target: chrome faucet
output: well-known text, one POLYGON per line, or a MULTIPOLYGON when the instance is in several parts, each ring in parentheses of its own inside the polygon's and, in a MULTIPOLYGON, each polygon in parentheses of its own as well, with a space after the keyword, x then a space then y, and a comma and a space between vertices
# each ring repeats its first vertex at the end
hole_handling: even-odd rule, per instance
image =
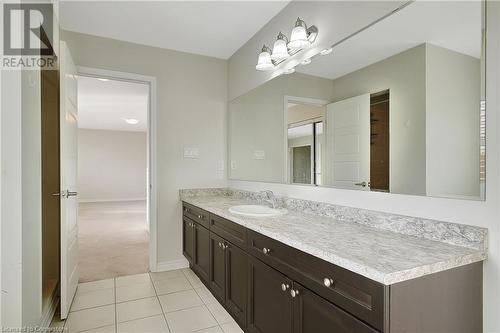
POLYGON ((262 200, 269 203, 272 205, 273 209, 276 208, 276 199, 274 193, 270 190, 267 190, 259 192, 264 196, 262 197, 266 198, 262 200))

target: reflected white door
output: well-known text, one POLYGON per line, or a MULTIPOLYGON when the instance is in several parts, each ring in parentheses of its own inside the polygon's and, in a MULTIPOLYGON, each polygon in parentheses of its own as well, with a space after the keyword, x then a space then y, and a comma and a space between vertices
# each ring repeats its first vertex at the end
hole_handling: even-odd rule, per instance
POLYGON ((326 119, 327 127, 326 135, 327 137, 327 185, 343 188, 365 190, 369 190, 370 174, 370 94, 366 94, 358 96, 327 105, 326 119))
POLYGON ((67 45, 61 41, 60 46, 60 128, 61 182, 60 186, 61 202, 61 274, 61 317, 66 319, 77 288, 79 276, 78 265, 78 202, 76 197, 77 171, 77 122, 78 118, 77 103, 77 71, 67 45))

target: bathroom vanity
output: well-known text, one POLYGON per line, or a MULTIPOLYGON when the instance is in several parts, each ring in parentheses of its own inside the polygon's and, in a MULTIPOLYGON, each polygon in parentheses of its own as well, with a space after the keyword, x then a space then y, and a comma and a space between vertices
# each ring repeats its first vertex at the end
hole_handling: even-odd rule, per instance
POLYGON ((277 216, 261 218, 236 215, 228 211, 235 205, 259 203, 258 193, 218 189, 214 190, 182 190, 181 195, 183 203, 183 252, 194 272, 246 332, 311 332, 482 332, 482 262, 486 257, 486 229, 437 221, 426 220, 292 199, 280 199, 280 206, 288 208, 288 213, 277 216))

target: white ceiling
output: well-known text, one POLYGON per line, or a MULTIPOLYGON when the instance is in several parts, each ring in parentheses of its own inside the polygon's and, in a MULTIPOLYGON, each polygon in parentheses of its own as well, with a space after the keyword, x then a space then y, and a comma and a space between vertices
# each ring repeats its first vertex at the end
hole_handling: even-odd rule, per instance
POLYGON ((334 52, 327 56, 317 56, 310 65, 296 67, 296 71, 312 75, 334 79, 426 42, 479 58, 481 53, 481 1, 441 1, 437 2, 427 1, 416 1, 397 13, 389 17, 334 48, 334 52))
POLYGON ((104 82, 96 78, 80 76, 78 79, 78 110, 79 114, 78 125, 79 128, 110 130, 133 131, 147 131, 147 117, 149 93, 149 86, 145 84, 111 80, 104 82), (127 124, 124 120, 126 118, 133 118, 139 120, 139 124, 133 125, 127 124))
POLYGON ((289 1, 69 1, 61 1, 60 8, 60 22, 63 29, 141 44, 226 59, 227 59, 245 43, 270 20, 287 5, 289 1))

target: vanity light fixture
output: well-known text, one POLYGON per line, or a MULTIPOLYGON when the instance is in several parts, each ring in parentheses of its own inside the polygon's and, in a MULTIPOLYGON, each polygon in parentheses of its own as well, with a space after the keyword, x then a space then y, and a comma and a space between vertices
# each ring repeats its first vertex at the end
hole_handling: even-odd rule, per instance
MULTIPOLYGON (((315 25, 308 27, 302 19, 298 18, 292 31, 290 41, 281 31, 278 35, 276 40, 273 45, 273 51, 265 45, 262 48, 258 58, 258 62, 255 69, 262 71, 269 71, 275 69, 276 66, 285 60, 294 55, 306 47, 310 46, 315 41, 319 31, 315 25)), ((310 63, 310 59, 304 61, 303 65, 310 63)))
POLYGON ((123 118, 123 119, 126 123, 131 125, 135 125, 139 123, 139 120, 134 118, 123 118))
POLYGON ((289 57, 290 57, 287 46, 288 42, 288 38, 281 32, 277 35, 277 39, 274 44, 271 56, 271 59, 276 62, 281 61, 289 57))
POLYGON ((333 48, 331 47, 326 49, 325 49, 320 52, 321 55, 327 55, 333 52, 333 48))
POLYGON ((256 66, 256 69, 262 71, 266 71, 274 69, 274 65, 271 58, 271 50, 265 45, 263 45, 261 52, 259 55, 258 62, 256 66))
POLYGON ((301 62, 301 65, 307 65, 311 63, 313 61, 309 58, 305 59, 301 62))
POLYGON ((295 26, 292 31, 290 39, 288 46, 291 49, 301 49, 311 45, 317 37, 318 31, 316 26, 307 27, 306 23, 299 17, 296 21, 295 26))

